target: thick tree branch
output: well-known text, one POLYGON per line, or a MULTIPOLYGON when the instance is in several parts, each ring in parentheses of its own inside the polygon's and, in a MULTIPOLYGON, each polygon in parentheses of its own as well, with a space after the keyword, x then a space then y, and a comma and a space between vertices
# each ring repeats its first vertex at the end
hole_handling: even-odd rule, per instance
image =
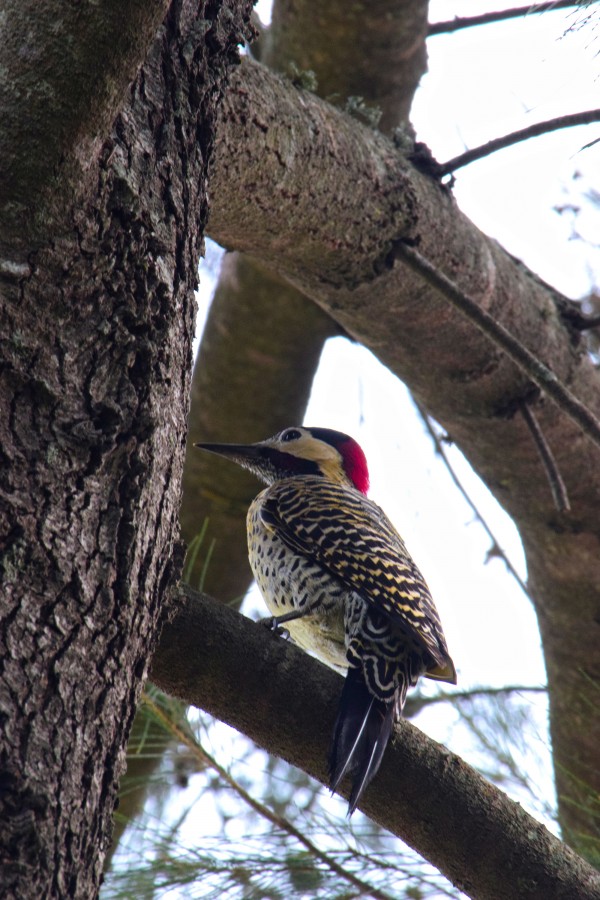
POLYGON ((598 608, 600 576, 600 472, 597 450, 552 403, 537 403, 536 416, 555 454, 570 497, 571 513, 555 512, 546 477, 524 421, 515 414, 522 399, 531 397, 531 384, 501 351, 491 352, 489 342, 416 275, 394 258, 398 241, 411 241, 432 264, 528 347, 594 416, 600 412, 600 378, 564 315, 569 303, 476 229, 458 210, 449 191, 418 171, 384 138, 248 61, 236 76, 224 105, 213 184, 215 200, 210 231, 222 244, 257 254, 313 298, 408 384, 419 401, 447 430, 519 526, 527 557, 529 581, 536 605, 548 670, 552 736, 562 823, 573 836, 597 833, 598 823, 589 799, 600 789, 597 755, 599 723, 580 729, 596 704, 595 686, 600 680, 598 608))
MULTIPOLYGON (((246 64, 229 93, 222 125, 214 181, 217 199, 211 222, 213 234, 225 244, 241 247, 266 259, 295 281, 427 400, 438 421, 450 420, 452 437, 460 443, 480 445, 480 465, 502 465, 496 451, 499 436, 514 445, 518 423, 512 417, 520 400, 531 393, 531 384, 502 353, 490 354, 489 341, 447 307, 437 294, 395 261, 400 240, 410 240, 438 271, 442 271, 509 333, 517 334, 534 358, 551 365, 557 381, 569 384, 570 390, 594 415, 599 408, 597 374, 561 315, 570 304, 480 233, 460 213, 447 190, 421 175, 382 137, 352 121, 306 93, 300 92, 255 64, 246 64)), ((527 518, 543 513, 509 489, 502 492, 502 500, 527 518)), ((544 411, 554 424, 574 434, 574 428, 546 405, 544 411)), ((574 468, 583 462, 581 440, 577 440, 574 468)), ((535 486, 547 500, 544 479, 540 476, 535 486)), ((507 486, 520 474, 511 463, 511 477, 503 480, 507 486)), ((525 445, 526 433, 520 429, 517 442, 525 445)), ((600 477, 594 476, 594 490, 600 489, 600 477)), ((496 468, 489 481, 497 481, 500 473, 496 468)), ((588 498, 579 494, 585 510, 588 498)))
MULTIPOLYGON (((471 897, 481 900, 563 900, 600 898, 600 876, 526 812, 449 751, 429 739, 408 723, 402 722, 393 745, 388 749, 380 774, 367 791, 361 809, 377 823, 401 837, 471 897), (498 873, 506 875, 500 883, 498 873)), ((342 678, 291 645, 218 602, 184 588, 180 615, 162 631, 162 654, 154 661, 151 677, 160 688, 206 710, 249 736, 260 745, 326 783, 327 754, 342 678), (205 635, 200 649, 196 635, 205 635)))

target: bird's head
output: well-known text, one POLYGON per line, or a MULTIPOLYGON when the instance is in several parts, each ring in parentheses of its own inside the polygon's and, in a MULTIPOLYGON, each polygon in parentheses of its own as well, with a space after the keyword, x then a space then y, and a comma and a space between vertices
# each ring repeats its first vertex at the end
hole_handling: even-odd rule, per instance
POLYGON ((228 458, 254 473, 258 478, 269 484, 284 478, 306 475, 317 475, 338 483, 351 486, 366 495, 369 485, 368 467, 365 456, 359 444, 346 434, 326 428, 310 428, 298 426, 287 428, 270 438, 254 444, 236 444, 196 443, 195 446, 228 458))

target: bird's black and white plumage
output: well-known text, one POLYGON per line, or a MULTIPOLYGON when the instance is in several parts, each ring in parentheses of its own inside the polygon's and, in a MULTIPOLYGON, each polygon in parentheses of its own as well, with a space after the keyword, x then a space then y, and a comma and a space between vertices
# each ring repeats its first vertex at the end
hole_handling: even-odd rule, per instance
POLYGON ((247 521, 250 564, 261 592, 274 619, 283 620, 293 640, 328 664, 347 672, 330 751, 330 788, 335 791, 346 774, 353 777, 348 812, 354 811, 366 786, 378 770, 395 721, 401 715, 408 687, 414 686, 421 676, 456 683, 456 674, 429 589, 399 535, 380 507, 367 498, 368 470, 363 451, 351 437, 329 429, 296 427, 287 429, 265 441, 253 445, 203 444, 197 445, 227 457, 249 469, 269 485, 250 505, 247 521))

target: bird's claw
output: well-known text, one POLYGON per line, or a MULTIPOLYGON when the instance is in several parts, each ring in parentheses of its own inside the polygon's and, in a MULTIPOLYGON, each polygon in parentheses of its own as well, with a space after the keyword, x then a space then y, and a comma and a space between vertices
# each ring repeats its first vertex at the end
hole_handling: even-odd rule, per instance
POLYGON ((259 620, 259 624, 260 624, 266 627, 275 634, 285 640, 290 640, 290 634, 289 630, 280 624, 277 617, 266 617, 259 620))

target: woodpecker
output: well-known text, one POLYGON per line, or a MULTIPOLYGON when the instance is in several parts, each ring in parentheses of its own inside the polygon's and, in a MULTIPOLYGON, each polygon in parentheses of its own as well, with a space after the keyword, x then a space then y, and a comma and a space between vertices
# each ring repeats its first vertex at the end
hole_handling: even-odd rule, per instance
POLYGON ((247 525, 250 566, 276 627, 284 624, 294 642, 336 669, 346 671, 329 757, 330 786, 333 793, 347 774, 353 777, 348 812, 350 816, 379 767, 395 721, 401 716, 408 688, 416 684, 420 676, 456 684, 456 673, 429 589, 401 538, 381 508, 368 498, 369 476, 365 455, 357 442, 344 433, 325 428, 289 427, 269 439, 253 444, 201 443, 194 445, 227 458, 249 470, 268 485, 249 506, 247 525))

